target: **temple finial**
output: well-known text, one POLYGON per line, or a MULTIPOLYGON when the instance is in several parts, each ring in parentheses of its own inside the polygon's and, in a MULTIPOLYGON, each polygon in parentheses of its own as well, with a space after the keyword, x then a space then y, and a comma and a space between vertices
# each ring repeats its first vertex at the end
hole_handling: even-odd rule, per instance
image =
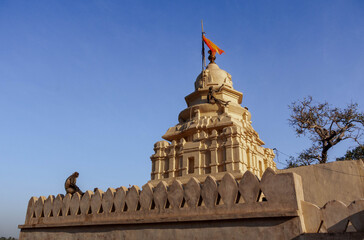
POLYGON ((208 53, 210 54, 208 58, 210 61, 210 63, 215 63, 216 57, 216 52, 214 51, 209 50, 208 53))

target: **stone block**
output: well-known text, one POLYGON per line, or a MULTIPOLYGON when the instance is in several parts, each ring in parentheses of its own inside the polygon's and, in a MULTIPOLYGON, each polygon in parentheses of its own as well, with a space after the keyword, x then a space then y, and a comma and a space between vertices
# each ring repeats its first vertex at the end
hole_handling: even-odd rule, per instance
POLYGON ((54 200, 53 201, 53 208, 52 206, 53 217, 61 216, 59 215, 62 214, 63 202, 64 195, 62 194, 58 194, 54 200))
POLYGON ((232 174, 228 173, 226 173, 222 179, 218 187, 218 191, 225 206, 226 205, 228 207, 232 207, 236 202, 238 194, 238 188, 237 183, 235 179, 232 174))
POLYGON ((42 217, 43 215, 43 211, 44 203, 46 199, 44 196, 40 196, 35 204, 34 210, 35 214, 35 217, 38 218, 42 217))
POLYGON ((97 189, 92 196, 91 201, 91 210, 92 214, 96 214, 100 212, 102 208, 101 209, 102 204, 102 200, 104 192, 102 190, 98 189, 97 189))
POLYGON ((348 217, 349 213, 348 209, 345 204, 340 201, 332 200, 325 204, 323 208, 321 209, 322 217, 323 221, 328 233, 340 233, 345 232, 346 228, 348 224, 348 217))
POLYGON ((82 215, 85 215, 89 213, 91 206, 91 201, 93 194, 93 192, 89 190, 84 193, 80 202, 80 210, 82 215))
POLYGON ((30 220, 33 217, 34 213, 35 210, 34 210, 36 202, 37 202, 38 198, 34 197, 31 197, 28 203, 27 211, 26 215, 25 224, 27 224, 30 220))
POLYGON ((262 191, 268 202, 270 201, 273 203, 283 203, 294 204, 298 206, 298 201, 303 200, 302 184, 300 178, 300 176, 294 173, 289 173, 277 174, 269 167, 264 173, 261 180, 260 185, 262 191))
POLYGON ((268 167, 264 172, 261 179, 260 183, 262 184, 266 184, 270 181, 272 180, 270 178, 276 175, 275 171, 272 168, 268 167))
POLYGON ((150 210, 152 205, 153 197, 153 185, 149 183, 146 183, 146 184, 142 186, 142 190, 140 193, 140 201, 141 209, 144 210, 150 210))
POLYGON ((126 195, 126 202, 128 211, 136 211, 138 207, 139 203, 139 198, 140 190, 138 186, 134 185, 128 190, 128 191, 126 195))
POLYGON ((320 208, 316 205, 308 202, 302 201, 301 200, 302 211, 306 232, 311 233, 315 233, 319 232, 322 220, 320 208))
POLYGON ((174 180, 168 189, 168 199, 172 208, 180 208, 182 204, 184 195, 184 192, 183 187, 180 181, 178 180, 174 180))
POLYGON ((206 207, 210 208, 214 208, 216 204, 218 193, 218 188, 215 177, 209 176, 208 176, 203 184, 202 183, 201 195, 203 199, 203 201, 206 207))
POLYGON ((252 173, 250 171, 246 171, 243 176, 239 183, 239 190, 242 197, 246 203, 254 203, 258 201, 261 192, 260 190, 260 186, 258 178, 252 173))
POLYGON ((350 221, 358 233, 359 232, 364 232, 364 199, 359 199, 361 200, 354 201, 348 206, 349 218, 350 221))
POLYGON ((104 194, 102 200, 102 204, 103 212, 106 213, 110 213, 112 210, 114 202, 114 197, 116 190, 113 188, 108 188, 108 189, 104 194))
POLYGON ((72 198, 72 195, 68 193, 68 194, 65 195, 62 202, 62 216, 66 216, 70 214, 69 213, 70 202, 72 198))
POLYGON ((197 207, 200 198, 201 186, 200 188, 200 183, 196 178, 192 177, 188 182, 185 187, 184 192, 184 197, 188 206, 188 207, 193 208, 197 207))
POLYGON ((168 197, 167 190, 167 186, 168 186, 166 182, 162 181, 161 181, 154 190, 154 194, 153 195, 156 207, 160 210, 164 210, 165 209, 168 197))
POLYGON ((49 217, 53 214, 52 212, 54 197, 53 195, 49 195, 47 199, 45 200, 44 205, 44 217, 49 217))
POLYGON ((80 207, 81 195, 77 192, 73 194, 70 202, 70 213, 73 217, 74 216, 78 215, 80 211, 80 207))
POLYGON ((115 212, 119 213, 123 211, 124 211, 126 200, 126 195, 128 191, 128 189, 126 187, 122 186, 118 188, 117 187, 114 197, 114 202, 115 212))

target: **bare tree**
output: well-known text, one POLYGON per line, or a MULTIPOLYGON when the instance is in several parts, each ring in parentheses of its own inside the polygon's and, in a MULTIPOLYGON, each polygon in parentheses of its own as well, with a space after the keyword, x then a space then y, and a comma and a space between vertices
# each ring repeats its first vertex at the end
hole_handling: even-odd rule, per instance
POLYGON ((364 113, 358 111, 358 106, 355 102, 350 104, 344 109, 342 109, 330 106, 327 102, 315 104, 311 96, 310 96, 300 101, 294 102, 289 106, 292 112, 288 123, 294 128, 298 136, 304 135, 308 135, 313 144, 310 148, 303 151, 298 157, 296 161, 299 165, 308 165, 315 162, 326 163, 328 155, 328 150, 340 142, 347 139, 352 139, 360 145, 360 140, 363 134, 364 118, 364 113))

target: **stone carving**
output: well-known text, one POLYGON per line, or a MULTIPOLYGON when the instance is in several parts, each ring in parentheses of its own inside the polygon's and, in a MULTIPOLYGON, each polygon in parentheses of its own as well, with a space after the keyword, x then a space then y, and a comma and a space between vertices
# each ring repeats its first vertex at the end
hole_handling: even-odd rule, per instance
POLYGON ((188 181, 190 177, 196 177, 201 181, 210 174, 220 181, 222 176, 221 172, 229 172, 233 174, 235 178, 240 179, 245 171, 248 170, 260 177, 266 168, 275 168, 275 163, 269 159, 273 159, 275 153, 270 149, 264 149, 258 145, 254 147, 251 143, 257 138, 253 134, 242 131, 238 126, 232 126, 221 128, 226 122, 231 122, 231 118, 222 116, 212 122, 213 118, 201 118, 195 123, 199 130, 195 135, 195 142, 188 142, 182 137, 178 142, 174 140, 174 144, 170 144, 166 141, 161 141, 156 143, 154 148, 155 152, 152 156, 152 166, 151 183, 155 186, 160 182, 156 180, 165 180, 169 185, 173 180, 174 176, 184 184, 188 181), (220 126, 220 131, 214 129, 210 131, 204 130, 203 126, 209 126, 209 124, 215 127, 220 126), (196 165, 193 166, 193 173, 187 171, 187 167, 192 163, 196 165), (229 163, 223 159, 231 159, 229 163))
POLYGON ((77 192, 81 194, 82 195, 83 193, 76 184, 76 179, 78 178, 79 174, 78 172, 75 172, 67 178, 65 182, 65 186, 66 194, 71 193, 69 194, 73 194, 77 192))
POLYGON ((243 94, 233 88, 230 74, 219 68, 217 64, 211 62, 207 67, 197 78, 195 84, 195 91, 185 97, 187 108, 181 111, 178 117, 179 124, 169 128, 162 138, 166 140, 155 143, 154 148, 155 153, 151 157, 152 164, 151 179, 150 183, 155 187, 162 179, 170 185, 175 178, 185 185, 192 176, 202 182, 210 174, 218 181, 222 179, 223 173, 230 172, 238 181, 247 170, 260 177, 268 167, 275 169, 274 156, 273 150, 263 147, 264 143, 251 125, 251 115, 249 111, 241 106, 243 94))
POLYGON ((212 86, 209 87, 209 91, 207 97, 207 102, 211 104, 216 104, 216 103, 221 105, 226 106, 228 105, 230 101, 226 101, 219 99, 218 100, 215 96, 215 93, 219 93, 224 85, 223 83, 217 90, 214 90, 212 86))

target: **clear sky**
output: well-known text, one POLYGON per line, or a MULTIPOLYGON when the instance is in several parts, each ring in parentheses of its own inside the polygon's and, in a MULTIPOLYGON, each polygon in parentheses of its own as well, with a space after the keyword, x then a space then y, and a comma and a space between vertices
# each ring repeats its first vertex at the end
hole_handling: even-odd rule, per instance
MULTIPOLYGON (((267 146, 294 156, 309 145, 307 138, 297 138, 292 128, 288 126, 289 111, 287 105, 310 94, 318 101, 326 101, 340 108, 351 102, 357 102, 362 111, 364 106, 364 1, 337 0, 319 1, 135 1, 53 1, 11 1, 2 0, 0 4, 0 180, 3 185, 0 197, 0 236, 18 236, 17 224, 24 224, 27 203, 31 196, 37 196, 64 193, 64 180, 75 171, 81 173, 77 183, 83 191, 97 187, 106 191, 108 187, 135 185, 141 186, 149 180, 151 168, 150 157, 153 153, 153 144, 159 141, 168 128, 176 124, 178 113, 186 107, 184 97, 194 90, 194 82, 201 69, 201 18, 208 37, 227 53, 217 57, 217 64, 232 75, 234 88, 244 94, 242 105, 248 107, 252 114, 253 126, 267 146)), ((329 152, 329 160, 342 156, 353 143, 345 141, 329 152)), ((280 155, 278 160, 284 162, 287 157, 280 155)))

